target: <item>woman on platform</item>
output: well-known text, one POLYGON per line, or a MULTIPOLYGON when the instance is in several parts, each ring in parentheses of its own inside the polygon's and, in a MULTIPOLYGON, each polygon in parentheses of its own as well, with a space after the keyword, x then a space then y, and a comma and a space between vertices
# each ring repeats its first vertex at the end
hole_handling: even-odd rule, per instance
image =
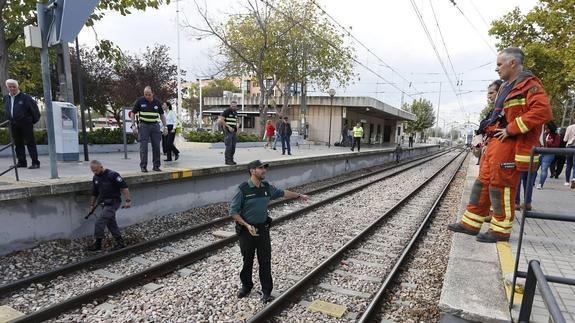
POLYGON ((274 136, 275 130, 276 130, 271 120, 267 120, 266 124, 265 133, 265 138, 266 142, 264 146, 264 148, 271 148, 272 146, 271 140, 274 136))
POLYGON ((166 116, 166 122, 168 130, 167 135, 163 137, 163 141, 165 141, 165 146, 167 157, 164 161, 172 161, 172 153, 174 153, 175 160, 178 160, 179 156, 179 151, 175 146, 174 142, 176 133, 177 119, 176 113, 172 110, 172 106, 169 101, 164 101, 163 106, 164 112, 166 116))
MULTIPOLYGON (((545 125, 544 138, 544 148, 555 148, 559 147, 561 139, 557 131, 557 126, 552 121, 545 125)), ((555 159, 555 154, 543 154, 540 156, 541 166, 541 171, 540 180, 537 185, 537 189, 542 189, 545 182, 548 174, 548 170, 552 164, 555 159)))

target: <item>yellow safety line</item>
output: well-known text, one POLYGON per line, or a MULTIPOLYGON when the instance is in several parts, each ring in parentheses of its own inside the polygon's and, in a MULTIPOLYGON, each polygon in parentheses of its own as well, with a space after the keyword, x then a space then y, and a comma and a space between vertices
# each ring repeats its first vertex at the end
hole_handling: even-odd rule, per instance
MULTIPOLYGON (((500 264, 501 270, 503 277, 504 285, 508 301, 510 301, 511 297, 511 282, 507 282, 506 278, 508 275, 512 276, 514 269, 514 260, 511 247, 508 242, 497 242, 496 246, 497 248, 500 264)), ((523 293, 522 295, 523 289, 516 286, 515 294, 514 299, 514 304, 521 304, 523 293)))
POLYGON ((178 179, 183 178, 192 177, 192 170, 190 169, 187 170, 179 171, 172 172, 171 175, 172 179, 178 179))

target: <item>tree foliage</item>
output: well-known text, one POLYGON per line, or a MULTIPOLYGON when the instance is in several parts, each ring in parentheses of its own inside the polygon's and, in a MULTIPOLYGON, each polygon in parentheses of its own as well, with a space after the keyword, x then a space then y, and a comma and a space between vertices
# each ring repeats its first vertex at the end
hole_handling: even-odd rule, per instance
POLYGON ((490 34, 498 38, 499 42, 498 47, 502 49, 510 46, 520 46, 526 54, 525 66, 532 71, 541 79, 550 98, 556 118, 562 118, 564 105, 575 89, 575 40, 573 36, 575 32, 575 0, 542 0, 528 13, 522 14, 518 7, 492 23, 490 34))
POLYGON ((221 69, 233 75, 253 75, 263 93, 259 101, 260 113, 265 114, 267 108, 265 98, 278 89, 285 99, 281 114, 286 111, 291 93, 290 89, 294 83, 301 83, 307 79, 321 91, 327 90, 333 80, 343 86, 349 84, 355 77, 353 70, 353 49, 345 44, 345 39, 311 1, 301 0, 280 0, 270 1, 263 4, 256 0, 248 0, 242 14, 232 16, 226 21, 218 25, 209 19, 206 11, 198 8, 204 21, 204 27, 190 26, 201 36, 215 36, 219 41, 219 53, 222 59, 221 69), (266 79, 272 79, 271 86, 266 89, 266 79), (276 86, 282 84, 281 88, 276 86))
POLYGON ((423 131, 433 126, 435 121, 435 116, 432 103, 426 99, 421 98, 417 100, 413 100, 412 104, 405 103, 402 109, 415 115, 417 119, 414 121, 408 121, 404 123, 405 127, 405 132, 411 134, 423 131))
POLYGON ((143 95, 144 86, 151 86, 154 92, 155 97, 161 100, 170 100, 177 97, 177 67, 171 60, 169 56, 169 48, 164 45, 157 45, 152 48, 148 47, 142 55, 124 55, 121 60, 109 64, 106 58, 100 57, 97 52, 89 49, 81 50, 81 55, 85 88, 84 92, 87 105, 102 115, 112 114, 120 124, 121 118, 122 107, 132 107, 135 100, 143 95))
MULTIPOLYGON (((0 0, 0 81, 3 85, 4 81, 12 75, 9 66, 13 64, 9 55, 9 49, 16 43, 23 38, 23 28, 27 25, 37 24, 36 17, 36 4, 39 2, 48 3, 48 0, 0 0)), ((118 12, 122 15, 126 15, 131 14, 132 10, 145 10, 148 8, 157 8, 164 3, 168 4, 171 0, 101 0, 96 9, 85 24, 91 26, 97 21, 103 18, 106 13, 112 11, 118 12)), ((119 51, 111 42, 104 40, 103 39, 97 47, 98 52, 104 56, 109 56, 119 51)), ((14 74, 14 78, 20 78, 20 75, 14 74)), ((2 93, 6 93, 4 86, 2 86, 2 93)))

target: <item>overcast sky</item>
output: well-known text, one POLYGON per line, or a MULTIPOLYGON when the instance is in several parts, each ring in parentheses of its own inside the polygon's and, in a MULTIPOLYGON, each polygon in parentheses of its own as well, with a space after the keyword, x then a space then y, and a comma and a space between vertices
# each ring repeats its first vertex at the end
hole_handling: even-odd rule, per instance
MULTIPOLYGON (((489 24, 517 6, 525 13, 536 4, 536 0, 455 0, 462 13, 448 0, 414 0, 449 74, 449 82, 429 41, 410 1, 370 0, 316 0, 319 5, 341 25, 352 28, 352 34, 373 53, 371 53, 357 42, 349 38, 349 43, 355 47, 358 60, 380 76, 357 64, 355 69, 360 78, 352 85, 342 89, 334 86, 339 96, 371 96, 396 107, 400 106, 402 95, 400 91, 387 83, 392 83, 411 96, 404 95, 405 102, 421 97, 431 100, 435 109, 440 108, 440 125, 454 121, 468 121, 477 122, 479 111, 485 106, 486 86, 498 76, 494 71, 496 54, 495 49, 496 40, 488 36, 489 24), (449 63, 432 10, 432 3, 453 67, 449 63), (384 63, 392 67, 398 74, 385 67, 384 63), (455 79, 460 79, 462 84, 458 87, 455 79), (454 90, 461 93, 458 100, 454 90), (439 90, 441 81, 441 98, 439 90)), ((160 9, 134 13, 125 17, 115 13, 110 13, 92 29, 85 28, 79 35, 81 44, 93 46, 97 37, 111 40, 127 52, 140 53, 147 47, 156 44, 167 44, 170 48, 175 63, 177 55, 176 2, 172 0, 171 4, 160 9)), ((181 28, 181 68, 187 71, 187 80, 208 75, 214 70, 212 59, 217 43, 215 39, 196 40, 187 29, 181 28)), ((199 0, 200 5, 207 8, 210 16, 216 21, 225 21, 232 14, 241 11, 243 0, 199 0)), ((192 24, 201 25, 193 0, 180 0, 180 22, 187 20, 192 24)), ((326 95, 321 93, 310 93, 310 95, 326 95)))

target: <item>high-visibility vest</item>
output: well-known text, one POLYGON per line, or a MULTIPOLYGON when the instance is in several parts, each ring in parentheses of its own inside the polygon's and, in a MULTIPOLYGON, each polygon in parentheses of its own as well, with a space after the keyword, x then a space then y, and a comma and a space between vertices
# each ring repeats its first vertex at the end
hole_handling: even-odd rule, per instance
POLYGON ((354 127, 353 130, 353 137, 359 138, 363 137, 363 128, 361 127, 354 127))
POLYGON ((156 122, 160 122, 160 116, 158 112, 148 112, 140 111, 138 112, 139 118, 140 120, 145 122, 152 123, 156 122))

